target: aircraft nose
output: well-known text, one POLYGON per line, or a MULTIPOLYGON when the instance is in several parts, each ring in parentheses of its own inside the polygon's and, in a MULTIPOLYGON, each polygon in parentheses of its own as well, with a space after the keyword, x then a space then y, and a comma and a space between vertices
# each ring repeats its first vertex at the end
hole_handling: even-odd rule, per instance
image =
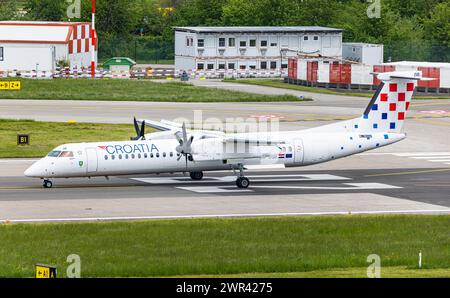
POLYGON ((43 177, 43 172, 39 162, 36 162, 36 163, 29 167, 24 173, 25 176, 28 177, 35 178, 39 178, 43 177))

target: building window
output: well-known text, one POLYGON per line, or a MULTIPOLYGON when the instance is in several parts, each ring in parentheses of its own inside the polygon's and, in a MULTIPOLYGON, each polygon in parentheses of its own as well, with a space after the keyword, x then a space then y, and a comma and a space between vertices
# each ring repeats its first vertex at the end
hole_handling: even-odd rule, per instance
POLYGON ((225 40, 225 38, 219 38, 219 47, 225 47, 226 38, 225 40))
POLYGON ((268 43, 267 40, 262 40, 261 43, 261 47, 267 47, 268 43))
POLYGON ((204 64, 202 63, 198 63, 197 68, 199 70, 203 70, 204 68, 204 64))
POLYGON ((240 65, 240 69, 242 70, 246 70, 246 65, 240 65))
POLYGON ((240 47, 246 47, 247 46, 247 42, 245 41, 240 41, 240 47))
POLYGON ((260 65, 262 66, 259 68, 263 69, 267 69, 267 62, 266 61, 262 61, 260 65))
POLYGON ((319 40, 319 37, 318 36, 314 36, 314 40, 317 41, 319 40))
POLYGON ((0 47, 0 61, 4 61, 4 48, 2 47, 0 47))
POLYGON ((252 70, 255 70, 256 68, 256 66, 255 65, 251 65, 248 67, 252 70))
POLYGON ((219 63, 219 67, 217 68, 221 69, 225 69, 225 63, 219 63))
POLYGON ((356 52, 356 48, 354 47, 352 47, 352 51, 355 53, 356 52))
POLYGON ((228 46, 231 47, 235 47, 235 38, 229 38, 228 46))
POLYGON ((273 47, 277 47, 277 43, 271 43, 270 46, 273 47))
POLYGON ((205 47, 204 46, 204 39, 198 39, 197 44, 198 42, 198 47, 201 48, 205 47))
POLYGON ((288 68, 288 64, 283 63, 282 65, 282 69, 287 69, 288 68))
POLYGON ((208 70, 213 70, 214 68, 214 64, 208 64, 207 67, 208 70))
POLYGON ((275 61, 271 61, 270 66, 271 69, 276 69, 277 67, 277 62, 275 61))
POLYGON ((235 67, 235 63, 228 63, 228 69, 233 69, 234 71, 235 67))
POLYGON ((308 36, 304 36, 304 40, 307 41, 309 40, 309 37, 308 36))
POLYGON ((256 47, 256 39, 251 39, 250 42, 250 47, 256 47))

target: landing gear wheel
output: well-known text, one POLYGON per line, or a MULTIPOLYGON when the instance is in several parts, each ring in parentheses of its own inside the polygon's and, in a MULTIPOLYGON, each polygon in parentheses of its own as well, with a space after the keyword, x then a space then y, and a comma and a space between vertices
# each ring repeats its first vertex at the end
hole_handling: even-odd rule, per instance
POLYGON ((43 185, 44 188, 52 188, 53 185, 51 181, 49 180, 44 180, 43 185))
POLYGON ((238 188, 240 188, 245 189, 249 187, 250 183, 249 179, 245 177, 240 177, 236 180, 236 184, 238 188))
POLYGON ((190 176, 192 180, 202 180, 204 175, 203 176, 203 172, 190 172, 190 176))

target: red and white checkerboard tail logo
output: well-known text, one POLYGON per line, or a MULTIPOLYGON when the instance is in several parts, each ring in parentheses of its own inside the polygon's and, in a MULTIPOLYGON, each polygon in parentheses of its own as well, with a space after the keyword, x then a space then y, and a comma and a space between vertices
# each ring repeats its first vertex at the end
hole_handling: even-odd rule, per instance
POLYGON ((355 128, 359 131, 366 132, 389 132, 400 133, 403 127, 404 122, 406 118, 406 114, 409 108, 414 91, 417 84, 417 80, 397 78, 383 81, 369 105, 355 128))

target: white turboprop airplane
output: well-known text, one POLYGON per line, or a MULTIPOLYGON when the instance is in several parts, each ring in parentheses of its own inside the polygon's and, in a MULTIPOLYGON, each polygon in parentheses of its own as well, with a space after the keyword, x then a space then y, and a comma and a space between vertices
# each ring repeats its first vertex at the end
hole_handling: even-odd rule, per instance
POLYGON ((320 127, 298 131, 255 133, 227 133, 215 131, 203 131, 187 130, 185 126, 166 121, 142 121, 141 128, 135 118, 135 127, 138 136, 130 141, 118 142, 66 144, 56 148, 25 171, 24 176, 43 179, 45 188, 52 188, 52 178, 86 177, 155 174, 163 173, 188 172, 193 180, 202 180, 204 171, 233 170, 237 176, 236 185, 240 188, 248 188, 251 182, 244 175, 244 170, 252 166, 263 165, 279 165, 283 167, 297 167, 321 163, 356 154, 398 142, 407 137, 401 130, 418 80, 429 80, 422 77, 422 72, 392 72, 376 74, 382 82, 362 116, 358 118, 320 127), (161 131, 145 135, 145 126, 153 127, 161 131), (245 149, 236 151, 234 147, 240 147, 245 149))

